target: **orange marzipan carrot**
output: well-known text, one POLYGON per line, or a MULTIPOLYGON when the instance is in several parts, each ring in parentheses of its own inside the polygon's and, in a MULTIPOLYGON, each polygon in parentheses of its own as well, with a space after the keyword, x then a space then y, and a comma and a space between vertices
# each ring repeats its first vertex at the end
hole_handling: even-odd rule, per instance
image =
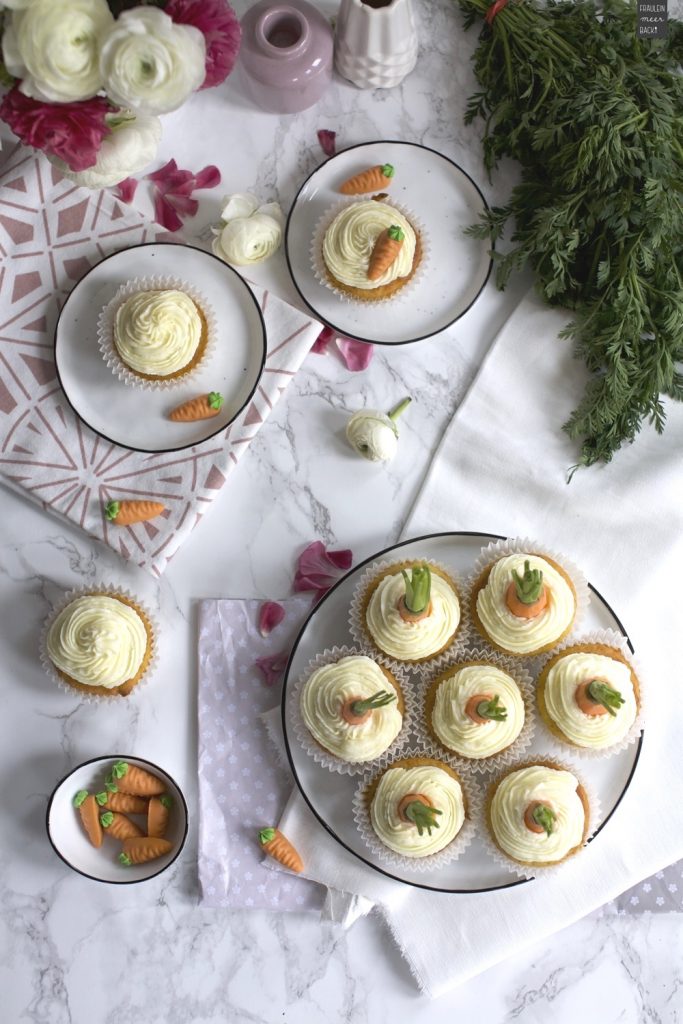
POLYGON ((367 275, 369 280, 377 280, 388 270, 400 252, 405 236, 400 227, 393 225, 378 236, 369 263, 367 275))
POLYGON ((119 856, 119 860, 125 865, 134 864, 141 864, 165 855, 172 850, 173 844, 165 839, 157 837, 140 836, 124 840, 122 852, 119 856))
POLYGON ((190 422, 215 417, 219 413, 223 403, 223 397, 217 392, 210 392, 186 401, 171 410, 169 414, 169 419, 175 422, 190 422))
POLYGON ((161 780, 150 772, 125 762, 118 762, 115 768, 115 780, 119 791, 140 796, 149 796, 160 795, 165 792, 165 785, 161 780), (125 764, 125 770, 121 770, 118 766, 125 764))
POLYGON ((140 837, 144 835, 144 831, 124 814, 118 812, 108 811, 100 815, 100 821, 104 829, 106 834, 123 841, 129 838, 140 837))
POLYGON ((259 833, 259 840, 264 851, 287 868, 297 873, 301 872, 304 866, 302 858, 292 844, 277 828, 264 828, 259 833))
POLYGON ((394 167, 388 164, 374 166, 359 173, 346 180, 340 187, 340 192, 347 195, 352 195, 372 192, 384 188, 390 184, 394 175, 394 167))
POLYGON ((126 526, 152 519, 165 511, 165 506, 161 503, 145 499, 143 500, 124 500, 108 502, 105 507, 105 514, 107 519, 117 526, 126 526))

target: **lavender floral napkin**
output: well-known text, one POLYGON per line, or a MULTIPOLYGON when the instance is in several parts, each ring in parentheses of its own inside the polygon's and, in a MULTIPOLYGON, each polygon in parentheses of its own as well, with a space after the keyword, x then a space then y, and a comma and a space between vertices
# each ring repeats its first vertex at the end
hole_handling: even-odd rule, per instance
POLYGON ((199 677, 198 700, 200 821, 199 826, 199 874, 203 905, 224 908, 264 908, 282 910, 320 910, 327 890, 317 883, 265 868, 257 837, 259 828, 277 824, 292 790, 292 776, 279 762, 260 717, 262 713, 280 704, 282 668, 306 614, 310 609, 310 597, 301 596, 284 600, 285 618, 265 639, 258 631, 260 600, 202 600, 199 618, 199 677), (259 669, 256 659, 264 659, 259 669))

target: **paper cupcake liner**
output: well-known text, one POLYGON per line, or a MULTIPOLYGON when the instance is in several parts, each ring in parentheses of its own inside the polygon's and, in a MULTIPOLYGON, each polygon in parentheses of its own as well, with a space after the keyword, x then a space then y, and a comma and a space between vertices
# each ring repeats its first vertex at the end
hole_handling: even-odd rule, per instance
MULTIPOLYGON (((584 575, 573 562, 564 555, 535 540, 527 538, 514 538, 493 542, 483 549, 475 563, 474 571, 467 580, 468 606, 473 599, 475 585, 484 571, 506 555, 521 553, 533 553, 541 557, 546 557, 559 565, 571 580, 576 596, 576 609, 574 620, 566 637, 557 640, 552 647, 541 653, 518 653, 506 649, 503 653, 514 659, 525 659, 537 667, 538 659, 544 659, 555 653, 563 641, 574 636, 588 608, 590 596, 587 582, 584 575)), ((472 625, 473 633, 489 646, 493 646, 495 642, 481 632, 473 620, 472 625)))
POLYGON ((62 691, 72 696, 78 696, 85 702, 91 704, 110 703, 116 699, 128 700, 148 683, 157 666, 158 660, 157 638, 159 634, 158 622, 146 606, 125 588, 107 585, 89 586, 74 589, 64 594, 52 611, 43 625, 39 642, 39 654, 42 665, 46 672, 62 691), (113 690, 110 695, 90 693, 72 686, 63 679, 52 662, 47 651, 47 637, 51 625, 68 604, 80 597, 97 595, 122 598, 130 602, 144 615, 149 624, 151 632, 149 663, 143 675, 128 694, 121 694, 113 690))
POLYGON ((508 767, 489 783, 482 797, 481 828, 481 838, 487 851, 499 866, 511 871, 521 878, 538 878, 553 877, 574 861, 581 853, 598 828, 602 818, 602 810, 596 790, 576 769, 573 764, 564 762, 549 756, 539 755, 535 758, 526 758, 508 767), (486 811, 490 791, 508 774, 519 769, 540 764, 559 770, 569 771, 574 775, 585 792, 589 808, 589 819, 588 832, 580 850, 559 862, 543 866, 527 866, 506 855, 495 843, 489 828, 486 811))
POLYGON ((448 664, 438 672, 433 672, 424 682, 421 712, 417 717, 416 733, 420 744, 430 756, 444 760, 458 771, 478 775, 503 769, 519 759, 531 744, 535 733, 534 683, 531 675, 522 664, 488 649, 473 648, 466 650, 461 657, 449 660, 448 664), (525 711, 524 723, 519 734, 508 747, 497 753, 480 759, 467 757, 450 749, 434 737, 429 730, 426 718, 426 698, 427 692, 436 679, 451 670, 455 671, 464 664, 478 661, 493 665, 511 676, 517 684, 521 694, 525 711))
POLYGON ((121 286, 114 296, 101 312, 98 321, 98 344, 104 359, 111 370, 123 383, 145 390, 168 389, 186 384, 202 367, 214 349, 216 332, 216 320, 213 310, 205 296, 196 288, 181 279, 169 276, 154 276, 142 278, 136 278, 121 286), (190 369, 168 379, 150 380, 138 375, 123 362, 118 354, 113 341, 115 320, 118 309, 133 294, 143 291, 166 290, 173 289, 182 291, 190 297, 201 310, 206 321, 207 338, 204 350, 197 364, 190 369))
POLYGON ((311 268, 317 281, 330 290, 343 301, 358 307, 364 307, 402 300, 405 296, 410 294, 415 286, 423 276, 428 268, 430 256, 430 246, 423 224, 410 209, 388 198, 385 203, 392 206, 407 219, 420 239, 421 251, 420 262, 410 280, 393 294, 380 299, 376 298, 366 300, 358 299, 333 285, 329 278, 322 255, 322 247, 324 235, 337 214, 347 207, 371 197, 354 196, 337 203, 323 214, 316 224, 310 249, 311 268))
POLYGON ((375 563, 365 570, 360 579, 353 594, 349 615, 349 625, 354 641, 368 654, 392 670, 411 671, 423 678, 428 674, 433 674, 441 667, 446 667, 449 659, 461 657, 466 648, 470 632, 469 611, 465 593, 465 587, 458 573, 432 559, 407 558, 375 563), (363 613, 363 600, 367 589, 377 576, 394 567, 406 563, 414 563, 425 564, 449 577, 456 586, 460 602, 461 619, 454 639, 444 651, 422 662, 402 661, 387 654, 379 648, 366 628, 363 613))
POLYGON ((339 647, 335 646, 323 652, 310 661, 288 696, 287 709, 288 722, 293 729, 298 741, 305 751, 317 763, 331 771, 346 775, 357 775, 385 766, 393 758, 399 755, 407 744, 414 725, 416 710, 415 697, 403 670, 399 668, 391 670, 396 677, 402 692, 404 704, 403 725, 398 735, 385 751, 370 761, 350 762, 336 756, 319 745, 315 740, 305 724, 300 707, 300 699, 303 687, 314 671, 322 667, 336 662, 345 657, 364 655, 363 651, 345 646, 339 647))
POLYGON ((465 821, 460 831, 450 844, 439 852, 423 857, 406 857, 396 853, 383 844, 372 827, 369 810, 364 795, 367 788, 387 769, 392 767, 394 762, 409 758, 424 758, 428 756, 424 751, 410 748, 380 770, 369 773, 360 781, 353 798, 353 815, 360 833, 365 843, 383 865, 402 868, 409 868, 423 874, 442 868, 460 857, 471 843, 481 819, 483 805, 481 792, 472 778, 463 773, 459 778, 465 798, 467 809, 465 821))
POLYGON ((599 644, 618 649, 629 665, 638 680, 639 688, 638 700, 639 710, 631 727, 622 739, 608 747, 598 749, 579 747, 567 739, 563 739, 551 730, 539 710, 538 717, 540 724, 555 742, 585 760, 598 760, 608 758, 624 750, 637 741, 643 731, 646 712, 647 691, 643 683, 643 674, 639 661, 630 651, 625 636, 613 630, 603 629, 567 638, 554 652, 547 654, 539 668, 539 674, 547 662, 558 654, 579 646, 590 644, 599 644))

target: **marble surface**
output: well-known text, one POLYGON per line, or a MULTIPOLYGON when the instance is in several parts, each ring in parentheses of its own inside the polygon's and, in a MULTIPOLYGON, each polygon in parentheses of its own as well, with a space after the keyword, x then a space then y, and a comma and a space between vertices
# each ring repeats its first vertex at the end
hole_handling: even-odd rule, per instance
MULTIPOLYGON (((351 549, 359 560, 398 537, 436 446, 495 334, 528 286, 523 277, 502 295, 489 283, 480 301, 459 323, 437 338, 393 351, 376 350, 368 371, 353 375, 334 354, 310 356, 212 508, 159 582, 3 487, 0 541, 0 592, 3 693, 0 733, 2 852, 0 957, 4 1021, 44 1024, 279 1022, 328 1022, 451 1021, 458 1012, 467 1020, 540 1022, 552 1014, 557 1024, 570 1024, 581 1012, 606 1022, 678 1022, 683 1015, 683 915, 623 916, 608 907, 433 1003, 421 998, 389 935, 372 915, 347 932, 306 915, 199 910, 196 871, 196 602, 199 597, 283 597, 290 592, 296 554, 312 539, 351 549), (179 861, 158 879, 131 887, 108 887, 77 877, 57 859, 46 841, 44 825, 46 799, 55 782, 77 762, 107 753, 128 752, 157 761, 181 783, 191 810, 190 838, 179 861), (159 671, 144 692, 114 707, 89 706, 49 686, 37 659, 38 634, 51 603, 66 587, 103 581, 124 584, 152 606, 163 626, 159 671), (363 405, 386 409, 408 393, 415 400, 401 422, 400 452, 388 468, 362 462, 345 446, 343 428, 348 415, 363 405)), ((242 97, 238 75, 166 118, 160 158, 194 169, 216 162, 225 187, 201 197, 199 216, 187 227, 198 233, 218 214, 221 192, 251 190, 288 208, 300 182, 320 160, 316 129, 336 129, 341 145, 385 137, 423 142, 458 160, 480 183, 490 203, 504 198, 515 170, 504 167, 490 186, 481 168, 477 127, 462 126, 463 103, 474 85, 467 59, 475 36, 465 37, 450 0, 437 0, 422 10, 418 67, 401 87, 384 93, 365 93, 337 79, 316 108, 290 118, 263 114, 242 97)), ((251 275, 286 298, 295 298, 281 254, 251 275)), ((148 199, 141 189, 137 201, 143 210, 148 199)))

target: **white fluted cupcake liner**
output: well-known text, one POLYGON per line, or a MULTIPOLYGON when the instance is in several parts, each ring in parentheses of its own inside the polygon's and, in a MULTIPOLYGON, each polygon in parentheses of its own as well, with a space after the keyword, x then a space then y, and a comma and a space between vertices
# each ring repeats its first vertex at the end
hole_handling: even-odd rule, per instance
POLYGON ((374 563, 364 571, 354 591, 349 613, 349 627, 354 640, 362 650, 392 670, 398 670, 414 672, 423 678, 428 674, 434 674, 441 666, 446 667, 449 659, 461 656, 467 645, 470 633, 469 611, 465 593, 465 587, 458 573, 431 559, 408 558, 374 563), (407 564, 424 564, 448 577, 456 587, 460 605, 460 622, 454 639, 443 652, 423 662, 396 659, 379 648, 366 627, 363 612, 364 597, 368 588, 378 576, 390 569, 407 564))
POLYGON ((584 645, 599 644, 614 648, 619 651, 631 668, 638 681, 638 712, 631 727, 621 740, 607 747, 597 749, 578 746, 568 739, 563 739, 551 730, 539 710, 538 718, 542 726, 553 740, 584 760, 598 760, 608 758, 623 751, 638 740, 643 730, 646 711, 647 691, 644 686, 642 669, 638 660, 630 651, 626 638, 615 630, 605 629, 580 634, 567 639, 556 650, 545 657, 539 669, 539 676, 546 663, 559 654, 584 645))
POLYGON ((596 832, 602 820, 602 810, 596 790, 576 769, 573 764, 564 762, 551 756, 540 755, 535 758, 526 758, 519 762, 508 767, 489 783, 482 798, 481 838, 487 851, 497 864, 523 878, 540 878, 553 877, 580 856, 587 843, 596 832), (559 862, 540 866, 529 866, 515 860, 503 852, 494 841, 488 822, 487 809, 490 791, 507 775, 519 769, 541 764, 554 769, 572 772, 585 793, 589 809, 588 822, 588 830, 581 850, 559 862))
POLYGON ((331 753, 318 744, 305 724, 301 711, 300 699, 304 685, 315 670, 350 656, 361 656, 372 657, 361 650, 345 646, 339 647, 335 646, 322 652, 309 662, 304 672, 299 678, 288 695, 286 712, 289 724, 293 729, 298 742, 313 760, 323 767, 340 774, 353 776, 384 766, 393 758, 399 755, 408 743, 414 724, 416 712, 416 703, 414 693, 403 671, 399 668, 389 670, 394 674, 401 689, 404 704, 403 725, 398 735, 387 749, 380 755, 370 761, 356 762, 347 761, 331 753))
POLYGON ((382 865, 414 870, 421 873, 425 873, 442 868, 460 857, 471 843, 481 820, 482 810, 482 795, 475 781, 464 773, 458 774, 466 805, 466 816, 462 828, 447 847, 436 853, 423 857, 408 857, 398 854, 383 844, 375 832, 371 822, 369 806, 365 798, 365 792, 384 771, 393 767, 396 762, 406 759, 424 759, 428 757, 423 750, 409 749, 386 765, 381 770, 368 773, 360 782, 353 797, 353 815, 363 840, 382 865))
POLYGON ((323 239, 328 228, 336 216, 344 209, 361 201, 371 199, 371 195, 365 196, 352 196, 339 202, 325 212, 316 224, 310 249, 311 268, 318 282, 332 291, 343 301, 359 307, 364 307, 402 300, 405 296, 410 295, 416 285, 427 271, 430 258, 430 245, 423 225, 411 210, 399 203, 395 202, 389 197, 382 201, 393 207, 409 222, 420 239, 421 253, 420 262, 410 280, 393 294, 380 299, 376 298, 364 300, 357 298, 338 288, 330 281, 322 255, 323 239))
POLYGON ((39 641, 39 654, 42 665, 48 675, 62 691, 72 696, 78 696, 85 702, 90 704, 109 703, 116 699, 129 699, 148 683, 157 666, 158 660, 158 639, 159 632, 158 623, 145 604, 125 588, 108 585, 95 585, 77 588, 65 593, 52 610, 43 626, 39 641), (143 675, 133 688, 129 694, 120 694, 114 689, 110 695, 90 693, 72 686, 60 675, 50 658, 47 649, 47 638, 51 625, 62 611, 71 603, 77 599, 86 596, 105 596, 124 599, 128 601, 146 617, 151 633, 149 663, 143 675))
POLYGON ((487 648, 468 648, 458 659, 449 659, 449 663, 438 672, 434 672, 425 680, 421 711, 417 718, 416 733, 420 744, 430 756, 442 759, 460 772, 469 772, 477 775, 500 770, 518 760, 532 743, 535 731, 534 685, 531 675, 522 664, 487 648), (509 675, 517 684, 524 704, 525 716, 521 730, 509 746, 495 754, 482 758, 468 757, 449 748, 441 741, 436 739, 429 730, 426 718, 426 700, 427 692, 436 679, 459 669, 470 662, 484 662, 497 668, 509 675))
POLYGON ((215 315, 208 301, 201 291, 181 279, 170 276, 153 276, 133 279, 120 287, 112 299, 102 310, 98 319, 97 331, 99 348, 108 366, 121 382, 145 390, 169 389, 185 384, 194 377, 205 364, 214 347, 217 327, 215 315), (116 314, 123 303, 134 294, 143 291, 156 291, 169 289, 178 290, 188 295, 205 317, 207 338, 204 350, 197 364, 190 369, 168 378, 151 380, 140 376, 123 362, 116 349, 114 342, 114 330, 116 314))
MULTIPOLYGON (((568 636, 560 639, 549 649, 540 653, 515 652, 505 648, 503 654, 516 659, 526 659, 537 664, 537 659, 548 657, 554 653, 565 639, 575 635, 588 608, 590 597, 588 585, 584 575, 574 563, 562 553, 556 551, 536 540, 528 538, 513 538, 493 542, 483 549, 475 563, 474 571, 467 580, 468 604, 472 597, 477 582, 484 571, 502 558, 512 554, 531 553, 551 560, 561 567, 571 581, 576 595, 576 611, 568 636)), ((472 626, 473 632, 487 644, 494 645, 496 641, 480 632, 474 620, 472 626)))

